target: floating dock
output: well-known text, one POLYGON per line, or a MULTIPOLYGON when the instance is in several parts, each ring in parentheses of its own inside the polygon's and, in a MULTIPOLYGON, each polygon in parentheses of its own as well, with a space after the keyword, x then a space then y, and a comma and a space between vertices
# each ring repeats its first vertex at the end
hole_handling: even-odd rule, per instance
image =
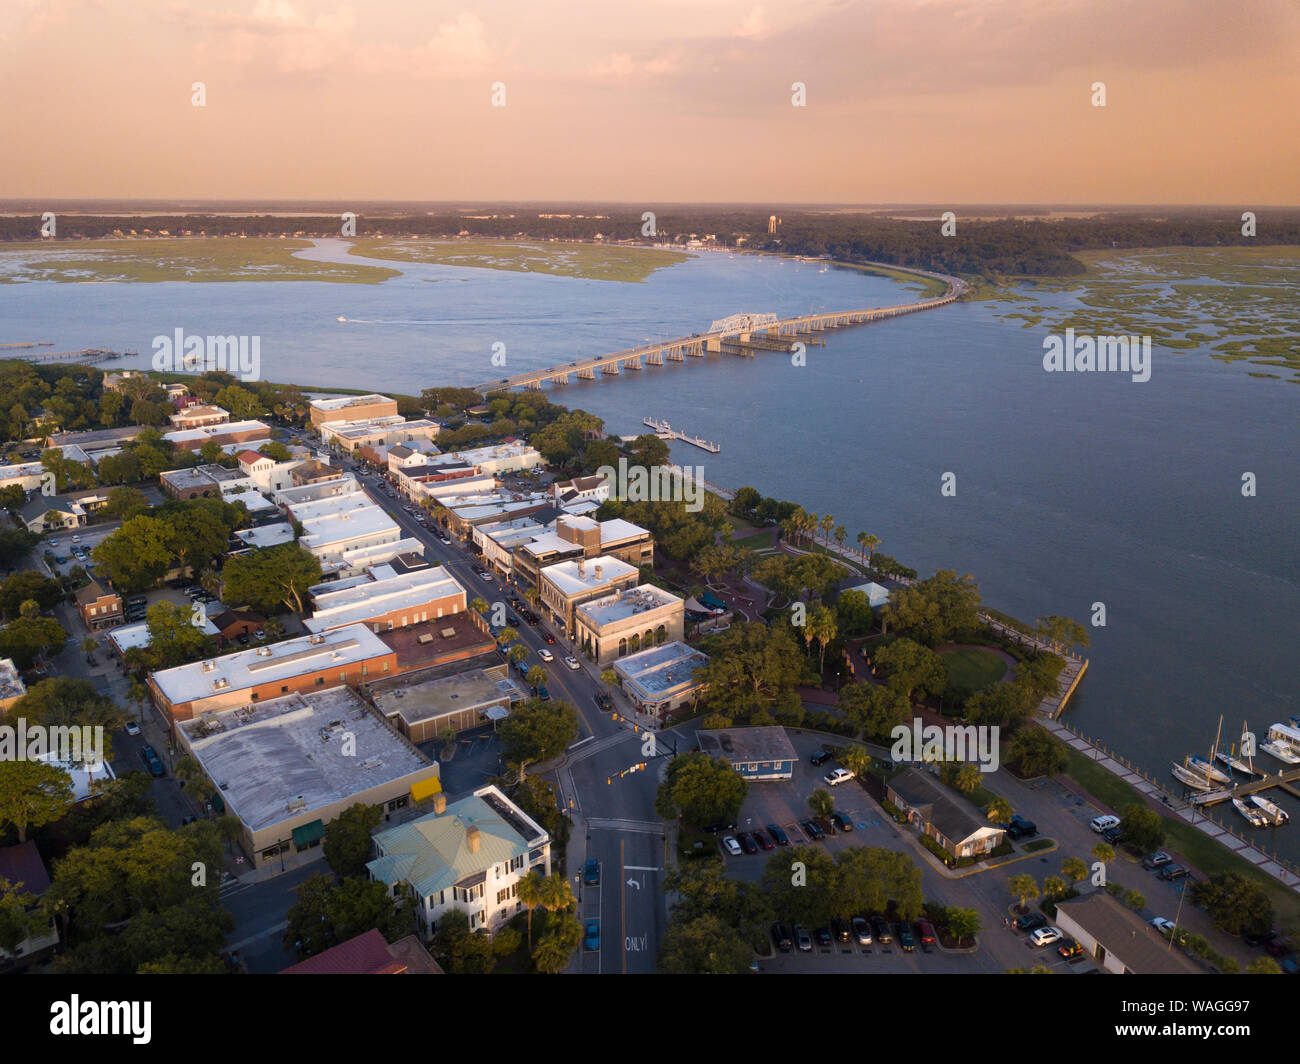
POLYGON ((719 444, 706 441, 701 438, 690 436, 679 430, 674 429, 667 421, 658 421, 649 417, 643 418, 643 424, 649 427, 662 439, 678 440, 695 446, 710 453, 719 453, 721 449, 719 444))

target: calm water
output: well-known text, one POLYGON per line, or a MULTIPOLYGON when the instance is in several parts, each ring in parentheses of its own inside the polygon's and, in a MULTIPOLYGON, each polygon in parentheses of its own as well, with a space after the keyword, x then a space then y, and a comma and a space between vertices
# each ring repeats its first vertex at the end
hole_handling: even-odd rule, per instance
MULTIPOLYGON (((1256 379, 1197 352, 1155 352, 1151 381, 1138 384, 1119 374, 1044 374, 1041 330, 997 320, 991 306, 961 304, 833 335, 797 369, 783 355, 697 360, 572 386, 555 398, 601 415, 612 432, 635 433, 649 414, 723 445, 719 456, 677 444, 674 458, 703 468, 708 480, 793 500, 846 526, 850 545, 860 529, 880 536, 881 549, 926 574, 941 566, 975 574, 987 603, 1027 620, 1055 612, 1086 622, 1096 601, 1106 605, 1107 627, 1092 630, 1091 667, 1067 719, 1163 778, 1170 759, 1209 748, 1221 713, 1228 734, 1246 718, 1257 731, 1300 710, 1296 622, 1300 612, 1300 565, 1294 545, 1300 514, 1295 384, 1256 379), (956 473, 957 496, 940 496, 942 473, 956 473), (1242 497, 1241 475, 1256 473, 1258 496, 1242 497)), ((892 281, 814 265, 707 254, 634 285, 432 266, 409 267, 403 276, 378 286, 314 284, 0 285, 0 341, 52 340, 59 349, 93 346, 149 352, 152 336, 173 331, 260 334, 266 378, 417 393, 430 384, 470 383, 707 328, 712 319, 743 310, 793 313, 901 302, 912 294, 892 281), (487 360, 496 341, 506 343, 508 365, 495 371, 487 360)), ((1276 834, 1281 852, 1300 857, 1294 829, 1276 834)), ((342 245, 326 241, 313 257, 338 258, 342 245)))

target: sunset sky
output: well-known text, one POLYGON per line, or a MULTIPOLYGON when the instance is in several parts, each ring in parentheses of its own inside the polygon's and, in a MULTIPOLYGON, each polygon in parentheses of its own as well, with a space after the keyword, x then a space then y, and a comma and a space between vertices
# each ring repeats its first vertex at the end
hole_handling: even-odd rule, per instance
POLYGON ((1300 204, 1300 4, 1293 0, 770 0, 653 0, 633 5, 601 0, 372 0, 4 0, 0 23, 0 197, 245 198, 830 203, 1077 203, 1300 204), (191 106, 191 83, 206 84, 207 107, 191 106), (793 82, 806 84, 806 107, 791 106, 793 82), (1106 85, 1107 107, 1093 107, 1091 85, 1106 85), (505 83, 506 106, 491 106, 494 82, 505 83))

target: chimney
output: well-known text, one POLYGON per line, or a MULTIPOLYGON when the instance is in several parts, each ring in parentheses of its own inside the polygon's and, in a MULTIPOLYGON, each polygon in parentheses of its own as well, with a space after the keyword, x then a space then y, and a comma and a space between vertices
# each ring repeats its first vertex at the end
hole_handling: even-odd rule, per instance
POLYGON ((595 565, 595 579, 599 582, 602 578, 603 567, 600 565, 595 565))
POLYGON ((432 808, 435 815, 441 815, 446 812, 447 801, 445 793, 438 793, 432 796, 432 808))
POLYGON ((472 826, 466 829, 466 844, 470 853, 478 853, 480 848, 481 842, 480 830, 476 826, 472 826))
POLYGON ((579 559, 578 570, 579 579, 585 579, 585 558, 583 559, 579 559))

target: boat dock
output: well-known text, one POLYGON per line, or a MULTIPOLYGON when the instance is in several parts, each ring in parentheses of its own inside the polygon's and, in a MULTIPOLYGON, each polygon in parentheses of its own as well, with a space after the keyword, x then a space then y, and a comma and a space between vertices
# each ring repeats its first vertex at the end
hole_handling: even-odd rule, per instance
POLYGON ((34 364, 42 364, 48 362, 63 361, 89 363, 97 362, 126 357, 134 357, 138 353, 132 351, 120 352, 101 349, 80 349, 82 350, 59 352, 43 352, 30 355, 21 355, 17 357, 34 364))
POLYGON ((53 346, 52 342, 44 341, 36 342, 22 342, 0 343, 0 349, 12 349, 31 348, 39 346, 53 346))
POLYGON ((1293 797, 1300 798, 1300 792, 1295 785, 1300 779, 1300 768, 1294 768, 1271 775, 1265 775, 1259 779, 1189 796, 1187 799, 1190 804, 1200 807, 1214 805, 1233 798, 1248 796, 1277 786, 1293 797))
POLYGON ((721 449, 719 444, 705 441, 701 438, 689 436, 680 430, 673 429, 667 421, 658 421, 650 417, 643 418, 643 424, 651 428, 660 439, 678 440, 695 446, 710 453, 719 453, 721 449))

